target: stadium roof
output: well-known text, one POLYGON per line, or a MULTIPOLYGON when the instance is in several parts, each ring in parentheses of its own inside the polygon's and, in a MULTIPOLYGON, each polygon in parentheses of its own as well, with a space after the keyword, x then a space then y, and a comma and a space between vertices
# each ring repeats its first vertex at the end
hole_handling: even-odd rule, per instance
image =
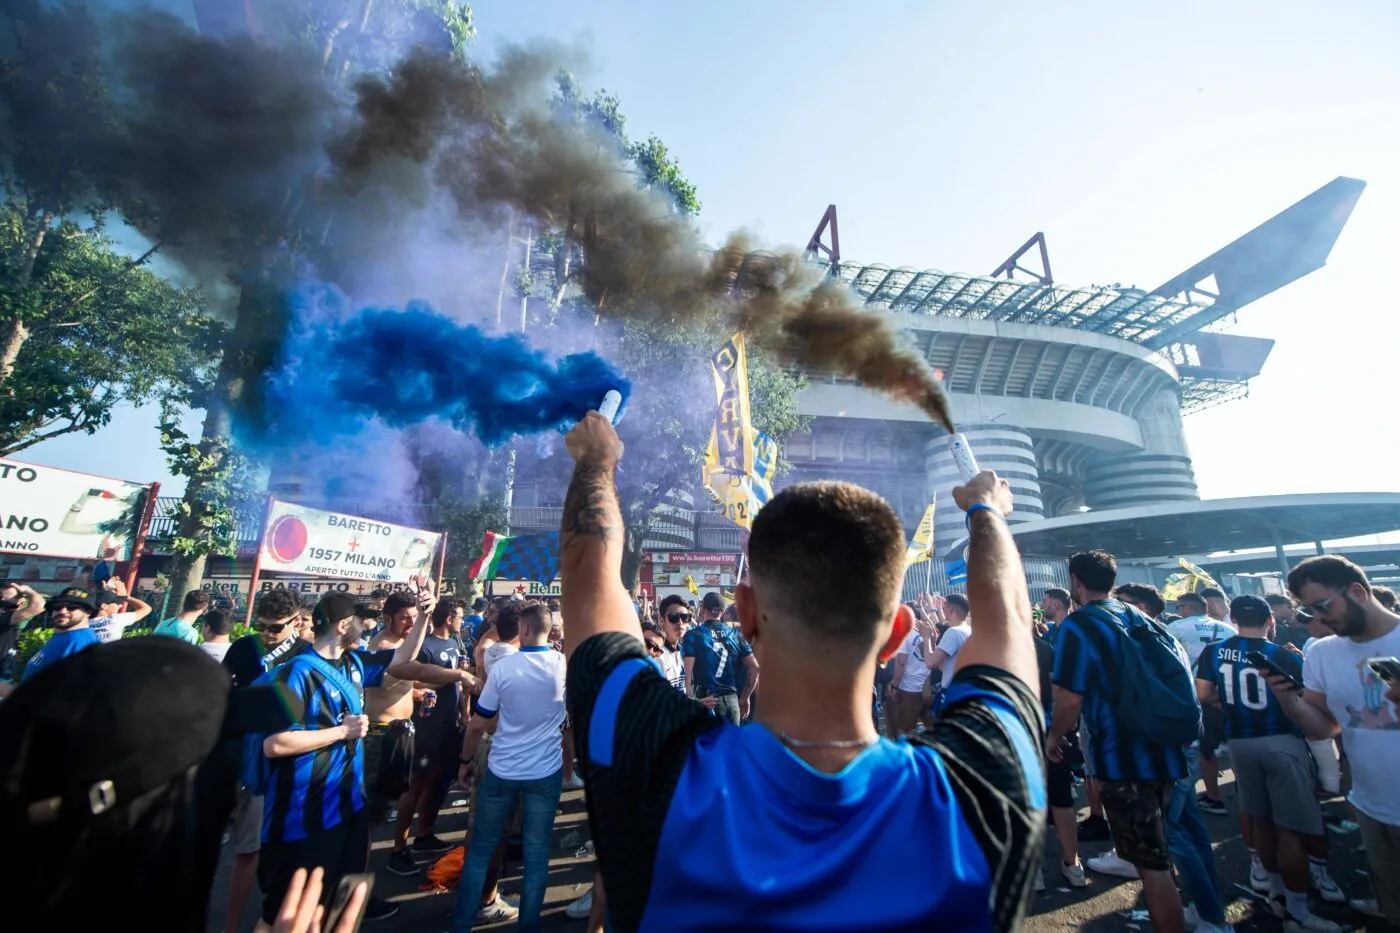
MULTIPOLYGON (((1328 493, 1207 500, 1088 512, 1012 525, 1012 534, 1023 556, 1066 557, 1082 550, 1103 549, 1122 559, 1150 559, 1341 539, 1400 530, 1400 493, 1328 493)), ((965 538, 956 543, 947 556, 962 557, 967 543, 965 538)))

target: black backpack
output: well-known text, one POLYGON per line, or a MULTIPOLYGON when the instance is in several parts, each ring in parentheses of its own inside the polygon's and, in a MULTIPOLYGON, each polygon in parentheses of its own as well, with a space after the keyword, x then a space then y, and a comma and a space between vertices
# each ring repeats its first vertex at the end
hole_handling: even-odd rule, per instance
POLYGON ((1124 636, 1118 640, 1118 681, 1113 699, 1116 716, 1126 731, 1160 745, 1187 745, 1199 739, 1202 716, 1193 674, 1180 646, 1164 627, 1132 607, 1115 602, 1087 604, 1081 609, 1109 622, 1124 636))

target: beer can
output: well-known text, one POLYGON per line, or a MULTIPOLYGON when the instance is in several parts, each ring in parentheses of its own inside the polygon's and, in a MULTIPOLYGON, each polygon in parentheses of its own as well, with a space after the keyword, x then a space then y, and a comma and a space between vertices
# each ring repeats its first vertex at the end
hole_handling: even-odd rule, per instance
POLYGON ((436 707, 437 696, 436 691, 432 690, 425 690, 422 697, 421 705, 424 710, 430 710, 436 707))

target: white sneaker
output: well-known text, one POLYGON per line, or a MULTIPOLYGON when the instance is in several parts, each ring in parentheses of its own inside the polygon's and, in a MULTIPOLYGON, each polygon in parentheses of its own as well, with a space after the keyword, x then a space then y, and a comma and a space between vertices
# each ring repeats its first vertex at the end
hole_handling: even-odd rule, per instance
POLYGON ((1355 912, 1374 918, 1382 918, 1383 914, 1379 908, 1377 898, 1358 898, 1350 900, 1349 905, 1355 912))
POLYGON ((1252 859, 1251 863, 1249 885, 1256 893, 1271 894, 1271 883, 1270 878, 1257 856, 1252 859))
POLYGON ((505 897, 498 894, 494 900, 480 909, 475 922, 483 922, 492 923, 517 919, 519 912, 518 907, 507 901, 505 897))
POLYGON ((1139 873, 1135 866, 1119 857, 1114 848, 1102 855, 1088 859, 1085 863, 1087 868, 1098 873, 1130 879, 1139 879, 1139 873))
POLYGON ((1302 931, 1315 931, 1315 933, 1341 933, 1342 928, 1339 924, 1323 918, 1316 914, 1310 913, 1307 919, 1301 921, 1294 918, 1291 914, 1286 916, 1284 920, 1284 930, 1288 933, 1302 933, 1302 931))
POLYGON ((566 916, 572 919, 584 919, 588 918, 592 910, 594 892, 592 886, 584 895, 568 905, 565 911, 566 916))
POLYGON ((1033 890, 1037 893, 1043 892, 1046 887, 1043 868, 1037 870, 1035 878, 1033 890))
POLYGON ((1312 886, 1324 902, 1334 904, 1347 903, 1347 896, 1337 885, 1331 877, 1327 865, 1310 865, 1311 882, 1312 886))
POLYGON ((1082 863, 1077 860, 1074 865, 1068 865, 1061 862, 1060 869, 1062 875, 1071 888, 1083 888, 1087 886, 1087 880, 1082 863))
POLYGON ((566 790, 574 790, 583 789, 585 785, 581 777, 576 772, 563 782, 563 788, 566 790))
POLYGON ((1191 931, 1197 930, 1203 925, 1194 903, 1187 905, 1184 909, 1183 914, 1184 926, 1186 930, 1191 931))

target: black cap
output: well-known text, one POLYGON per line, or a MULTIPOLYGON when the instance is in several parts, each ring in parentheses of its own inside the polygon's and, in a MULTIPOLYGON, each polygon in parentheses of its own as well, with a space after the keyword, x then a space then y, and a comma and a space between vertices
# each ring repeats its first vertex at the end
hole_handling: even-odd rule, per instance
POLYGON ((1258 595, 1242 595, 1234 598, 1230 604, 1230 618, 1238 626, 1244 626, 1257 627, 1265 625, 1272 619, 1272 610, 1267 601, 1258 595))
POLYGON ((127 597, 108 591, 104 591, 97 597, 97 605, 100 607, 104 605, 119 604, 124 604, 127 597))
POLYGON ((726 606, 724 599, 717 592, 707 592, 702 600, 702 607, 708 611, 715 612, 723 612, 726 606))
POLYGON ((478 612, 484 611, 490 603, 483 597, 478 597, 472 604, 473 611, 478 612))
POLYGON ((95 614, 97 602, 89 590, 81 587, 70 587, 63 590, 55 597, 49 600, 47 605, 51 608, 56 608, 62 604, 69 604, 86 610, 89 615, 95 614))
POLYGON ((282 730, 292 723, 290 714, 271 686, 232 691, 227 671, 199 648, 174 638, 141 638, 96 645, 43 668, 0 703, 0 807, 5 821, 23 821, 33 825, 88 818, 125 804, 164 785, 204 761, 222 737, 282 730))

